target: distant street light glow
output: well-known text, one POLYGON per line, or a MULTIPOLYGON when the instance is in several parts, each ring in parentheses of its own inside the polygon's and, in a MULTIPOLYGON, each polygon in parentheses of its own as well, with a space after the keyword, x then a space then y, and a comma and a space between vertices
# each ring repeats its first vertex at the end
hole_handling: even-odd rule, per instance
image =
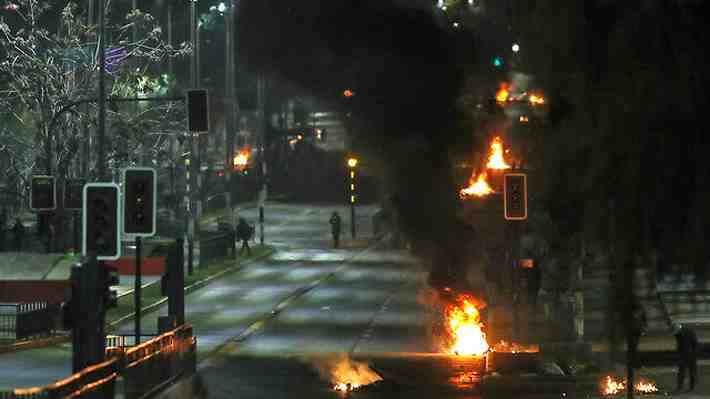
POLYGON ((358 159, 356 158, 349 158, 347 162, 348 166, 351 168, 352 168, 356 167, 358 163, 358 159))
POLYGON ((224 2, 220 2, 217 8, 220 13, 224 13, 227 9, 227 7, 225 3, 224 2))
POLYGON ((519 44, 518 43, 514 43, 512 46, 512 51, 516 53, 519 52, 520 48, 519 44))
POLYGON ((459 22, 454 22, 453 25, 454 28, 459 28, 460 25, 459 22))

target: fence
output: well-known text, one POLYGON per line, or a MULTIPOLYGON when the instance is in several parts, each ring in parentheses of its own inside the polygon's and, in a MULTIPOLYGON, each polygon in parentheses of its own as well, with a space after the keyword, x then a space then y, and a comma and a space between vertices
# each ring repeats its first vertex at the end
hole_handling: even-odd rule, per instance
POLYGON ((57 318, 60 313, 60 305, 43 302, 36 302, 34 303, 0 304, 0 338, 12 340, 21 340, 40 335, 50 335, 55 329, 57 318))
MULTIPOLYGON (((107 358, 105 362, 89 367, 65 379, 44 387, 35 387, 4 392, 0 391, 0 399, 70 399, 107 398, 121 397, 128 399, 136 399, 148 397, 182 376, 194 373, 196 366, 196 338, 192 334, 192 326, 183 325, 134 347, 112 346, 106 349, 107 358), (118 392, 116 381, 122 377, 123 392, 118 392)), ((121 344, 120 340, 112 341, 106 343, 121 344)))
POLYGON ((667 321, 673 320, 676 317, 684 315, 700 316, 704 316, 710 319, 710 290, 680 290, 676 291, 658 291, 658 297, 663 309, 667 321))

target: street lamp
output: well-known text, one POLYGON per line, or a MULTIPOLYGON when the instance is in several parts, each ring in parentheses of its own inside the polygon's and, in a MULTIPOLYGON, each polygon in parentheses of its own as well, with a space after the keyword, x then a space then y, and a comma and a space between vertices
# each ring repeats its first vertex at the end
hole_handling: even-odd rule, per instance
POLYGON ((357 198, 356 191, 356 174, 355 169, 358 163, 358 158, 352 157, 347 160, 347 164, 349 168, 349 179, 350 187, 349 185, 350 198, 349 198, 351 218, 351 231, 352 239, 356 237, 355 207, 357 198))
POLYGON ((512 50, 514 53, 518 53, 520 51, 520 47, 518 43, 514 43, 512 46, 512 50))

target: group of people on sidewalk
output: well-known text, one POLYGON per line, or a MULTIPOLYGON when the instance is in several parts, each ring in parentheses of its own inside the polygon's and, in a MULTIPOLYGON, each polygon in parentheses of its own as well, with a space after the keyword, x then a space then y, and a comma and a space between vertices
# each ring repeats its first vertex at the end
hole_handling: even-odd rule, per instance
POLYGON ((22 251, 25 233, 25 228, 20 218, 16 218, 13 226, 9 228, 7 226, 7 217, 5 213, 0 214, 0 252, 7 251, 22 251), (12 245, 10 245, 8 232, 12 234, 12 245))

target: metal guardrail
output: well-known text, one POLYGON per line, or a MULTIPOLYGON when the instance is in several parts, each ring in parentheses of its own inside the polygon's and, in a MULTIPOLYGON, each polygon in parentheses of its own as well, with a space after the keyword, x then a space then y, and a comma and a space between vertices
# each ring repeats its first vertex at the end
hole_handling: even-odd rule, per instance
POLYGON ((107 361, 91 366, 67 378, 47 386, 18 389, 6 392, 0 391, 0 399, 67 399, 112 398, 117 396, 115 381, 122 375, 124 390, 122 397, 128 399, 139 399, 147 397, 181 377, 196 372, 196 338, 192 334, 192 326, 184 325, 133 347, 112 346, 106 349, 107 361))
POLYGON ((37 302, 33 303, 24 303, 0 304, 0 338, 15 340, 21 340, 35 336, 50 335, 55 329, 55 323, 60 311, 60 304, 52 304, 45 302, 37 302))
POLYGON ((685 314, 689 314, 701 312, 705 313, 710 317, 710 290, 694 289, 690 290, 658 291, 657 296, 664 314, 665 320, 669 323, 673 322, 673 317, 685 314))

